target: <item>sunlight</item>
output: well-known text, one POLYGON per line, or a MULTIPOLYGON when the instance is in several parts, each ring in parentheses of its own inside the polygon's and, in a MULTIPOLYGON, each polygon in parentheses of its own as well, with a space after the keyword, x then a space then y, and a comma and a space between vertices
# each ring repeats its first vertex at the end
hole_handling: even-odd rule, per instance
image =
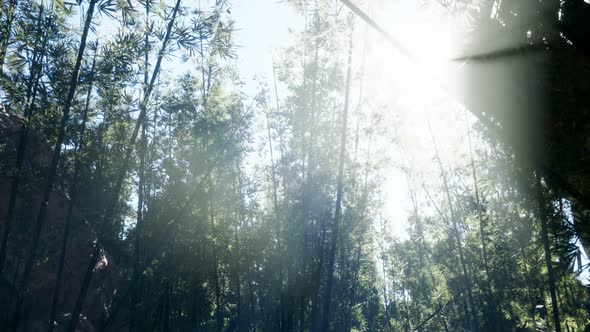
MULTIPOLYGON (((446 91, 453 82, 451 71, 453 63, 449 60, 456 51, 456 20, 441 6, 436 3, 425 5, 414 1, 382 2, 379 8, 368 8, 370 15, 404 47, 412 54, 412 59, 400 54, 398 50, 385 42, 380 34, 370 30, 367 37, 367 67, 364 72, 369 78, 366 84, 373 108, 377 105, 386 109, 385 135, 389 137, 381 147, 384 153, 394 159, 390 166, 383 170, 384 217, 390 220, 388 229, 393 237, 406 238, 407 218, 410 205, 409 190, 419 190, 425 177, 438 178, 438 169, 432 167, 433 150, 431 132, 436 141, 443 164, 457 164, 466 154, 466 115, 463 109, 450 97, 446 91), (411 165, 417 178, 408 182, 399 167, 411 165)), ((470 113, 467 118, 474 122, 470 113)))
POLYGON ((0 264, 0 330, 19 331, 149 331, 557 331, 590 331, 588 311, 590 276, 590 174, 590 122, 589 41, 583 38, 590 21, 589 1, 413 0, 197 0, 108 0, 26 1, 8 0, 0 5, 0 264))
MULTIPOLYGON (((375 18, 401 45, 405 47, 414 58, 401 61, 403 74, 415 79, 418 83, 425 84, 424 80, 430 81, 434 79, 444 81, 448 73, 450 62, 449 60, 453 54, 455 43, 453 37, 453 32, 457 20, 444 8, 436 3, 426 4, 406 0, 397 2, 385 2, 379 10, 372 11, 375 18)), ((387 47, 382 47, 380 52, 387 52, 390 56, 393 52, 387 47)))

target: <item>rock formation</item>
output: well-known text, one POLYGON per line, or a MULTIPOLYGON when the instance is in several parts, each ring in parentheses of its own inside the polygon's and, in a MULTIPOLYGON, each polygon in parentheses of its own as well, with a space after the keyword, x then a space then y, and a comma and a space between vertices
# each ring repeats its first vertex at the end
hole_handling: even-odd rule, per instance
MULTIPOLYGON (((31 129, 21 173, 23 178, 19 187, 16 205, 16 215, 8 245, 6 266, 1 281, 0 309, 6 317, 11 304, 15 299, 19 277, 23 273, 24 263, 31 237, 31 233, 41 199, 42 185, 39 181, 51 158, 52 149, 39 133, 31 129)), ((30 288, 25 295, 22 317, 26 331, 46 331, 52 299, 69 199, 65 190, 57 189, 52 192, 49 202, 46 223, 42 232, 40 249, 37 255, 38 260, 33 270, 30 288)), ((66 256, 61 292, 57 310, 58 316, 55 323, 59 326, 68 320, 68 316, 74 307, 87 266, 96 234, 90 223, 82 218, 75 209, 72 228, 66 256)), ((112 257, 103 250, 102 255, 95 267, 95 273, 84 306, 80 323, 77 328, 81 331, 90 331, 108 317, 109 309, 116 289, 115 266, 112 257)), ((14 169, 16 152, 23 123, 19 117, 0 110, 0 234, 4 233, 7 215, 7 209, 14 169)), ((56 188, 67 187, 62 184, 56 188)))

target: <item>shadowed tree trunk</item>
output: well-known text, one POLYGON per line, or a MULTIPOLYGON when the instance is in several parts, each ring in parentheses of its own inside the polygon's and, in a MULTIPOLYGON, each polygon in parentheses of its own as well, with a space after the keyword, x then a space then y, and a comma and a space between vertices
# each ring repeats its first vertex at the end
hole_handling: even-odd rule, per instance
POLYGON ((456 215, 446 175, 440 157, 435 139, 429 121, 428 126, 432 140, 436 155, 435 158, 438 164, 442 179, 445 193, 449 208, 451 223, 459 254, 460 262, 463 274, 463 280, 468 294, 469 308, 471 312, 471 317, 467 316, 466 318, 470 326, 471 331, 478 331, 478 323, 477 314, 473 297, 472 287, 465 260, 461 238, 457 222, 457 215, 456 215))
POLYGON ((94 56, 91 69, 90 80, 84 108, 82 121, 75 149, 74 173, 71 188, 71 198, 69 202, 64 229, 56 279, 48 324, 48 332, 52 332, 56 314, 59 295, 61 288, 62 277, 67 249, 67 245, 69 238, 72 219, 73 208, 77 201, 79 176, 81 165, 80 155, 83 154, 85 142, 86 123, 88 118, 88 112, 93 85, 97 51, 96 49, 94 56))
MULTIPOLYGON (((314 119, 317 107, 317 86, 319 67, 319 43, 318 36, 320 32, 320 22, 318 0, 315 1, 314 26, 314 53, 311 84, 311 98, 310 113, 307 118, 308 123, 307 130, 309 130, 309 137, 307 147, 307 153, 303 155, 303 187, 302 208, 308 219, 314 218, 310 213, 309 205, 309 198, 311 191, 313 174, 314 132, 315 124, 314 119), (307 158, 307 173, 305 173, 305 158, 307 158)), ((318 256, 319 264, 315 270, 312 283, 315 290, 312 296, 311 313, 311 331, 314 332, 319 330, 321 322, 319 296, 321 285, 325 243, 324 242, 326 230, 326 220, 322 217, 322 230, 321 241, 319 245, 318 256)), ((306 91, 309 86, 307 75, 307 62, 304 65, 304 80, 303 84, 306 91)), ((310 255, 310 260, 312 267, 314 262, 313 255, 310 255)), ((307 43, 304 44, 305 48, 304 52, 307 53, 307 43)), ((307 61, 306 56, 303 60, 307 61)))
MULTIPOLYGON (((164 36, 161 48, 158 54, 156 63, 153 70, 149 85, 145 88, 144 95, 140 107, 140 113, 135 123, 134 129, 127 145, 124 161, 117 175, 116 183, 112 193, 111 199, 103 218, 100 227, 104 227, 112 222, 121 190, 140 128, 144 122, 146 115, 148 103, 161 67, 161 63, 167 49, 167 46, 171 38, 172 30, 182 0, 177 0, 174 8, 164 36)), ((71 321, 66 332, 72 332, 75 330, 79 317, 92 277, 94 267, 99 257, 101 251, 99 238, 95 243, 78 297, 76 304, 74 308, 71 321)), ((104 235, 99 231, 99 236, 104 235)))
MULTIPOLYGON (((31 66, 29 79, 27 83, 26 104, 27 108, 24 115, 24 119, 21 129, 17 150, 17 154, 13 178, 11 185, 9 200, 7 211, 7 216, 2 241, 0 248, 0 274, 2 273, 5 265, 8 241, 11 233, 14 216, 17 195, 21 177, 21 172, 28 142, 30 123, 33 114, 34 104, 36 97, 43 65, 42 65, 48 37, 45 33, 43 37, 42 49, 34 51, 33 62, 31 66)), ((44 7, 43 2, 39 9, 39 14, 37 24, 37 31, 38 35, 42 35, 42 26, 44 7)))
MULTIPOLYGON (((271 175, 274 213, 275 217, 275 228, 277 243, 277 252, 282 253, 282 227, 279 212, 279 208, 277 190, 276 168, 275 167, 273 145, 270 123, 270 116, 269 114, 270 110, 267 110, 266 115, 266 125, 270 156, 271 175)), ((279 277, 277 281, 278 286, 277 291, 279 295, 282 316, 291 316, 290 308, 287 308, 287 302, 286 304, 283 288, 283 263, 282 254, 279 255, 279 277)), ((279 111, 279 106, 276 82, 276 78, 274 81, 277 112, 279 111)), ((275 75, 273 65, 273 78, 275 75)), ((284 319, 282 319, 284 324, 284 319)))
POLYGON ((545 258, 545 262, 548 273, 548 283, 550 292, 555 332, 561 332, 560 317, 558 306, 558 301, 556 292, 555 277, 552 263, 550 247, 550 242, 548 232, 548 215, 540 177, 538 174, 535 174, 536 186, 535 190, 536 192, 536 196, 539 212, 539 218, 541 225, 541 240, 543 243, 545 258))
POLYGON ((318 262, 313 274, 312 278, 313 290, 312 298, 311 317, 311 331, 319 331, 320 319, 319 307, 320 307, 319 301, 320 297, 321 281, 322 272, 324 264, 324 253, 326 230, 326 226, 327 222, 323 219, 320 239, 320 243, 318 245, 318 262))
POLYGON ((215 303, 216 329, 218 332, 222 331, 224 323, 223 322, 223 316, 221 300, 221 292, 219 283, 218 266, 217 248, 215 239, 217 235, 215 228, 215 222, 213 202, 213 185, 210 173, 207 176, 209 185, 208 192, 209 202, 209 206, 210 232, 213 239, 212 248, 213 254, 212 261, 213 267, 212 276, 214 289, 215 299, 215 303))
POLYGON ((361 251, 362 249, 360 243, 357 247, 356 259, 355 260, 356 262, 353 268, 353 275, 351 288, 349 296, 349 301, 347 310, 346 315, 345 327, 344 332, 350 332, 352 324, 352 312, 354 307, 356 303, 356 290, 358 282, 359 271, 360 269, 361 251))
POLYGON ((327 275, 325 295, 323 307, 322 331, 328 331, 330 326, 330 316, 331 296, 334 280, 335 260, 339 235, 339 230, 341 219, 342 208, 343 190, 344 167, 346 151, 347 124, 348 116, 349 100, 352 71, 351 65, 352 57, 352 31, 350 37, 348 53, 346 81, 344 105, 342 121, 339 161, 337 183, 337 187, 335 209, 334 219, 332 224, 331 245, 329 249, 329 259, 327 269, 327 275))
MULTIPOLYGON (((143 219, 145 183, 145 164, 147 145, 146 126, 147 128, 147 114, 141 126, 141 133, 139 155, 138 185, 137 192, 138 197, 136 219, 134 251, 135 257, 132 282, 135 288, 132 294, 130 308, 130 325, 129 330, 133 332, 139 322, 138 317, 138 307, 140 299, 141 289, 140 274, 142 237, 143 227, 143 219)), ((145 27, 144 46, 145 50, 144 59, 144 87, 147 87, 149 83, 149 27, 150 1, 145 1, 145 27)), ((147 104, 144 106, 147 108, 147 104)))
POLYGON ((86 17, 74 68, 70 82, 61 120, 59 126, 58 135, 51 161, 39 210, 28 255, 26 262, 20 287, 22 294, 18 297, 13 323, 16 329, 19 323, 21 307, 24 299, 24 293, 29 283, 40 239, 41 232, 45 222, 49 198, 53 188, 53 183, 55 179, 65 137, 65 132, 78 82, 78 77, 83 57, 87 42, 87 38, 93 16, 94 10, 97 0, 91 0, 86 15, 86 17))
POLYGON ((485 289, 488 300, 488 310, 490 317, 486 319, 491 330, 496 330, 497 328, 496 323, 497 317, 494 295, 492 291, 490 278, 488 257, 487 250, 487 243, 485 233, 485 228, 483 214, 483 207, 480 200, 476 169, 473 155, 473 151, 471 139, 471 131, 466 111, 466 121, 470 159, 470 165, 471 165, 475 196, 478 221, 479 221, 480 238, 482 246, 482 256, 484 264, 485 278, 485 289))

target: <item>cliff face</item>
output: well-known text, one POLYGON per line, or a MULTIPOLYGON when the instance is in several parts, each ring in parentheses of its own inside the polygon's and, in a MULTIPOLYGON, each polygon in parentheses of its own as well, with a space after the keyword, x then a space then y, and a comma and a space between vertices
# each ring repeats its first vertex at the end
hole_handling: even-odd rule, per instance
MULTIPOLYGON (((31 234, 41 200, 42 184, 39 180, 51 158, 51 147, 34 130, 30 130, 28 143, 22 170, 23 179, 19 188, 16 205, 16 216, 8 244, 7 261, 0 290, 0 310, 6 313, 16 294, 14 285, 18 285, 20 276, 23 272, 25 260, 30 243, 31 234)), ((26 330, 46 330, 56 277, 64 227, 69 201, 66 193, 55 191, 50 196, 46 222, 42 232, 40 249, 37 256, 38 262, 33 269, 30 291, 25 296, 23 310, 23 322, 26 322, 26 330)), ((74 217, 66 254, 66 258, 60 295, 57 324, 63 324, 68 318, 68 313, 73 310, 90 257, 95 234, 90 224, 81 218, 80 214, 74 209, 74 217)), ((116 288, 115 267, 112 257, 103 251, 100 259, 94 268, 95 272, 82 313, 86 317, 79 327, 83 330, 92 331, 94 326, 107 318, 110 305, 116 288)), ((21 120, 15 116, 0 110, 0 234, 4 234, 7 215, 7 210, 14 170, 15 158, 21 130, 21 120)))

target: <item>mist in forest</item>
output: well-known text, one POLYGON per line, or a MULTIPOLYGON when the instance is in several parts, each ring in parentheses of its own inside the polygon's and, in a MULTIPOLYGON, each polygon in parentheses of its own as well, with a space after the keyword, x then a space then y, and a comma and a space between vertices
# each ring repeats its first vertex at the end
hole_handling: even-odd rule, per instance
POLYGON ((7 0, 0 2, 0 331, 254 331, 471 331, 590 331, 590 98, 590 42, 590 4, 583 0, 251 0, 7 0))

